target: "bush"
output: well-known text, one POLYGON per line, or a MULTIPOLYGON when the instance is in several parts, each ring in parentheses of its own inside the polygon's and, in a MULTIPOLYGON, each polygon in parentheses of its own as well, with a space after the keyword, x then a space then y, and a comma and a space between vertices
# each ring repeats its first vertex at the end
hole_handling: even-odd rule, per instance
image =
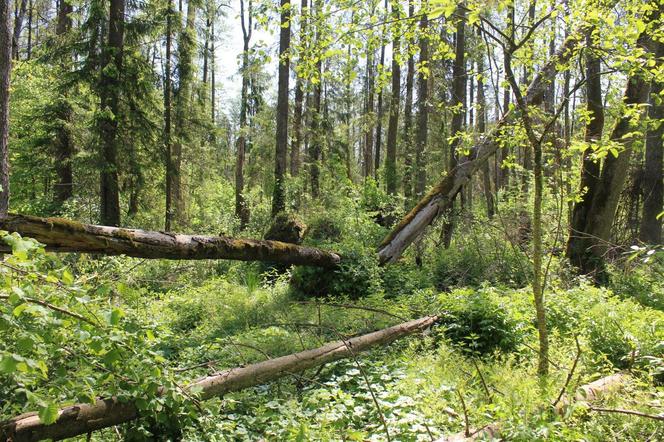
POLYGON ((477 291, 465 289, 439 295, 439 300, 443 314, 442 323, 445 328, 445 336, 468 353, 487 355, 493 353, 497 350, 505 353, 515 351, 522 338, 526 323, 506 309, 502 301, 492 292, 483 290, 477 291))

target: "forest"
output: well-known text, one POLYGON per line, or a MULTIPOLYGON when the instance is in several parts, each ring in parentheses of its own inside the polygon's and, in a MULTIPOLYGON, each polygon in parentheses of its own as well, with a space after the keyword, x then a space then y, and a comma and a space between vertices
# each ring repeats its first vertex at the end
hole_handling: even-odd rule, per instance
POLYGON ((51 440, 98 441, 664 441, 664 7, 664 0, 9 0, 0 0, 0 442, 51 440))

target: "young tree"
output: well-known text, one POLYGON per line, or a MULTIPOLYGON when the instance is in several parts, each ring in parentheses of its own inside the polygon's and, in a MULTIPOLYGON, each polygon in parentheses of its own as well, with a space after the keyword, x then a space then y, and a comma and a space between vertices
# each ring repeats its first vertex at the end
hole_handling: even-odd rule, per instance
POLYGON ((274 186, 272 205, 272 217, 285 210, 285 194, 284 181, 287 165, 288 143, 288 118, 289 106, 288 99, 289 77, 289 53, 291 35, 290 30, 290 0, 280 0, 280 27, 279 50, 278 86, 277 109, 275 153, 274 186))
POLYGON ((120 116, 120 79, 122 71, 124 44, 124 26, 125 0, 111 0, 108 27, 108 39, 103 51, 101 75, 99 87, 102 113, 99 119, 100 140, 102 147, 100 168, 101 172, 101 183, 100 220, 102 224, 116 226, 120 225, 120 212, 118 172, 118 152, 119 148, 118 123, 120 116))

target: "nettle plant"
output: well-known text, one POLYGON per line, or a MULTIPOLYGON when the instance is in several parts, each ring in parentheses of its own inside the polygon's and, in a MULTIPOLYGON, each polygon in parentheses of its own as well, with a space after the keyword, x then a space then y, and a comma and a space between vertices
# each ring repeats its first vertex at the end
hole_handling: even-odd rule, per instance
POLYGON ((165 359, 157 350, 158 339, 154 327, 141 323, 121 308, 121 298, 114 296, 114 286, 101 275, 78 281, 57 257, 46 253, 37 241, 0 231, 0 239, 13 249, 0 263, 0 397, 12 399, 0 402, 0 422, 21 412, 37 410, 41 420, 47 424, 55 421, 58 415, 58 404, 77 402, 91 403, 100 397, 116 396, 120 401, 134 401, 143 415, 157 422, 174 421, 173 416, 194 416, 180 406, 187 393, 180 388, 165 359))

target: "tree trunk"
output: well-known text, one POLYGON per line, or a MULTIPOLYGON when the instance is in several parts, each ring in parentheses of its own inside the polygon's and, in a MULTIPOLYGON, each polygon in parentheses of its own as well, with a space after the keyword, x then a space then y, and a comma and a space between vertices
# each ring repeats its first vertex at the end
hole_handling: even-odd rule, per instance
MULTIPOLYGON (((228 369, 197 380, 188 385, 187 389, 200 391, 198 399, 207 400, 250 387, 263 384, 315 367, 346 358, 355 358, 357 354, 377 346, 384 346, 404 337, 425 331, 435 324, 439 317, 429 316, 363 335, 328 343, 320 347, 244 366, 228 369)), ((42 424, 36 413, 23 414, 3 424, 0 428, 0 437, 14 442, 35 441, 45 439, 62 439, 72 437, 133 420, 139 417, 139 410, 133 402, 121 402, 116 398, 99 399, 93 404, 78 404, 60 409, 55 423, 48 425, 42 424)), ((157 395, 164 394, 164 389, 159 387, 157 395)))
POLYGON ((125 0, 111 0, 110 5, 108 42, 103 52, 100 86, 101 109, 103 113, 100 119, 100 140, 102 145, 101 180, 100 220, 104 225, 116 226, 120 225, 120 212, 118 172, 118 153, 120 142, 118 138, 118 123, 120 119, 120 78, 122 70, 123 55, 125 0))
POLYGON ((246 149, 246 138, 248 129, 247 120, 248 98, 248 90, 250 77, 249 64, 249 48, 253 25, 253 9, 252 0, 248 0, 248 8, 246 12, 247 18, 245 21, 245 5, 244 0, 240 0, 240 17, 243 36, 242 71, 241 101, 240 106, 239 136, 236 144, 237 150, 235 177, 235 214, 240 221, 240 230, 244 230, 249 222, 250 213, 244 197, 244 168, 246 149))
POLYGON ((373 129, 374 95, 374 66, 373 55, 374 49, 369 41, 367 44, 366 56, 365 107, 364 111, 365 115, 365 142, 363 156, 363 175, 365 180, 372 176, 374 135, 373 129))
MULTIPOLYGON (((404 173, 403 182, 405 202, 406 208, 411 207, 414 191, 412 183, 413 182, 412 151, 412 137, 411 139, 412 125, 413 89, 415 68, 414 57, 410 49, 413 44, 412 37, 406 41, 406 46, 405 50, 408 54, 406 80, 405 88, 404 121, 403 136, 402 140, 404 145, 404 173)), ((414 0, 409 0, 409 20, 412 20, 414 16, 414 0)))
MULTIPOLYGON (((60 218, 43 218, 20 215, 10 215, 0 219, 0 228, 12 232, 16 232, 25 237, 31 237, 44 244, 49 251, 60 252, 98 253, 108 255, 125 255, 139 258, 188 260, 211 259, 226 259, 250 261, 265 261, 286 264, 332 267, 339 263, 340 258, 337 254, 313 248, 273 241, 177 234, 85 224, 60 218)), ((0 251, 6 252, 12 249, 6 245, 0 247, 0 251)))
MULTIPOLYGON (((599 55, 591 49, 586 49, 586 83, 587 111, 591 119, 586 126, 584 140, 587 145, 583 153, 581 165, 581 173, 579 189, 583 199, 575 203, 572 213, 569 236, 566 253, 569 260, 575 267, 582 268, 585 264, 585 256, 588 252, 585 248, 587 244, 581 233, 585 230, 588 214, 599 183, 600 171, 600 163, 592 158, 594 151, 593 145, 601 141, 604 123, 604 113, 601 82, 601 61, 599 55)), ((588 48, 594 47, 593 42, 599 41, 599 33, 594 27, 587 33, 586 42, 588 48)), ((591 269, 583 268, 584 272, 591 269)))
POLYGON ((172 82, 171 61, 172 43, 174 6, 172 0, 168 0, 166 20, 166 48, 164 76, 164 137, 166 176, 165 178, 166 182, 165 231, 171 231, 174 224, 175 216, 174 198, 175 196, 175 187, 178 185, 176 177, 175 164, 172 139, 172 82))
MULTIPOLYGON (((626 113, 616 122, 611 137, 612 142, 619 144, 623 149, 617 156, 610 154, 605 158, 596 191, 593 196, 591 207, 587 212, 586 223, 583 229, 575 233, 581 237, 582 244, 579 249, 585 251, 581 261, 580 270, 586 273, 592 274, 597 282, 604 282, 606 278, 603 262, 605 253, 609 248, 610 235, 614 220, 619 198, 626 180, 632 153, 632 145, 637 136, 633 130, 633 115, 626 113)), ((629 78, 623 101, 627 107, 633 108, 644 104, 648 101, 649 84, 640 74, 629 78)), ((645 30, 639 37, 637 44, 651 52, 658 51, 662 43, 654 43, 650 35, 645 30)), ((658 20, 660 11, 655 11, 648 20, 650 26, 658 20)))
MULTIPOLYGON (((501 146, 496 142, 502 130, 514 119, 515 111, 508 111, 488 134, 478 142, 472 151, 470 158, 447 173, 437 185, 423 198, 419 202, 384 239, 378 249, 379 261, 383 264, 396 261, 407 247, 421 234, 424 229, 449 207, 462 186, 467 183, 471 175, 481 168, 491 155, 498 151, 501 146)), ((586 26, 582 25, 579 29, 572 33, 556 53, 540 70, 531 83, 524 98, 526 103, 531 106, 541 104, 549 82, 552 77, 557 74, 559 66, 564 66, 571 57, 574 50, 579 44, 586 31, 586 26)))
MULTIPOLYGON (((486 103, 484 85, 484 56, 480 55, 477 66, 478 71, 480 76, 477 82, 477 131, 480 137, 485 135, 486 129, 486 103)), ((494 195, 491 184, 491 175, 488 161, 484 165, 482 174, 483 188, 487 211, 487 218, 492 219, 495 213, 495 208, 494 195)))
POLYGON ((175 139, 173 144, 172 159, 173 165, 172 169, 171 202, 173 210, 173 222, 178 226, 186 225, 185 202, 182 185, 184 146, 190 139, 188 123, 190 119, 189 115, 194 73, 193 57, 196 52, 196 20, 198 0, 189 0, 187 7, 186 24, 180 35, 178 47, 178 66, 179 86, 174 96, 175 106, 175 139))
POLYGON ((0 217, 6 215, 8 211, 9 199, 9 166, 8 143, 9 121, 9 93, 11 66, 12 41, 11 26, 11 9, 9 0, 0 0, 0 217))
MULTIPOLYGON (((57 207, 61 207, 69 199, 73 196, 73 176, 72 163, 74 152, 73 141, 69 126, 73 116, 73 110, 68 100, 68 90, 60 87, 60 95, 58 102, 57 116, 58 126, 54 142, 55 166, 57 181, 54 186, 54 202, 57 207)), ((67 0, 59 0, 56 28, 56 34, 62 39, 71 31, 73 7, 67 0)), ((70 55, 65 52, 61 66, 62 70, 66 72, 70 69, 71 62, 70 55)))
MULTIPOLYGON (((401 86, 401 70, 398 61, 398 55, 400 51, 400 36, 398 32, 394 32, 392 43, 392 75, 390 109, 386 147, 385 172, 385 180, 387 193, 391 195, 396 195, 398 190, 396 165, 397 159, 397 144, 399 113, 401 86)), ((392 7, 392 15, 394 21, 399 20, 399 5, 397 1, 393 0, 392 7)))
POLYGON ((280 21, 281 25, 280 30, 277 109, 276 134, 274 189, 272 204, 272 217, 285 210, 285 197, 284 180, 287 167, 288 143, 288 121, 289 105, 288 100, 289 78, 289 60, 288 55, 291 35, 290 30, 290 0, 280 0, 280 21))
MULTIPOLYGON (((296 79, 294 104, 293 129, 294 134, 291 146, 290 161, 290 174, 295 177, 299 174, 300 164, 300 154, 302 147, 302 130, 304 95, 304 83, 302 78, 298 75, 296 79)), ((308 0, 301 0, 300 21, 301 19, 300 32, 300 45, 304 47, 300 48, 304 52, 305 50, 303 41, 306 41, 308 0)), ((302 63, 302 55, 299 62, 302 63)))
POLYGON ((421 71, 418 76, 418 115, 417 130, 415 142, 415 169, 416 171, 415 194, 419 199, 423 196, 426 185, 426 173, 425 152, 427 145, 428 136, 429 98, 429 69, 431 69, 429 57, 429 42, 428 31, 429 23, 427 14, 423 14, 420 20, 420 69, 427 68, 427 72, 421 71))
POLYGON ((18 8, 14 23, 12 41, 12 57, 15 61, 19 59, 20 40, 20 36, 22 31, 23 23, 27 9, 28 0, 20 0, 20 7, 18 3, 16 8, 18 8))
MULTIPOLYGON (((374 178, 378 183, 379 179, 379 172, 381 159, 382 137, 383 105, 383 93, 384 87, 381 86, 378 94, 377 103, 377 118, 375 142, 374 165, 374 178)), ((384 26, 381 38, 380 61, 380 69, 384 69, 385 59, 385 45, 386 29, 384 26)), ((385 0, 384 8, 385 8, 383 21, 387 21, 388 9, 388 0, 385 0)))
MULTIPOLYGON (((664 105, 662 101, 663 81, 653 81, 651 85, 649 116, 651 126, 647 133, 645 159, 645 165, 643 179, 644 201, 640 228, 639 239, 648 244, 662 244, 662 218, 657 217, 662 213, 664 200, 663 175, 662 171, 664 166, 663 156, 664 148, 663 144, 664 128, 664 105)), ((660 42, 656 56, 660 67, 664 56, 664 46, 660 42)))

